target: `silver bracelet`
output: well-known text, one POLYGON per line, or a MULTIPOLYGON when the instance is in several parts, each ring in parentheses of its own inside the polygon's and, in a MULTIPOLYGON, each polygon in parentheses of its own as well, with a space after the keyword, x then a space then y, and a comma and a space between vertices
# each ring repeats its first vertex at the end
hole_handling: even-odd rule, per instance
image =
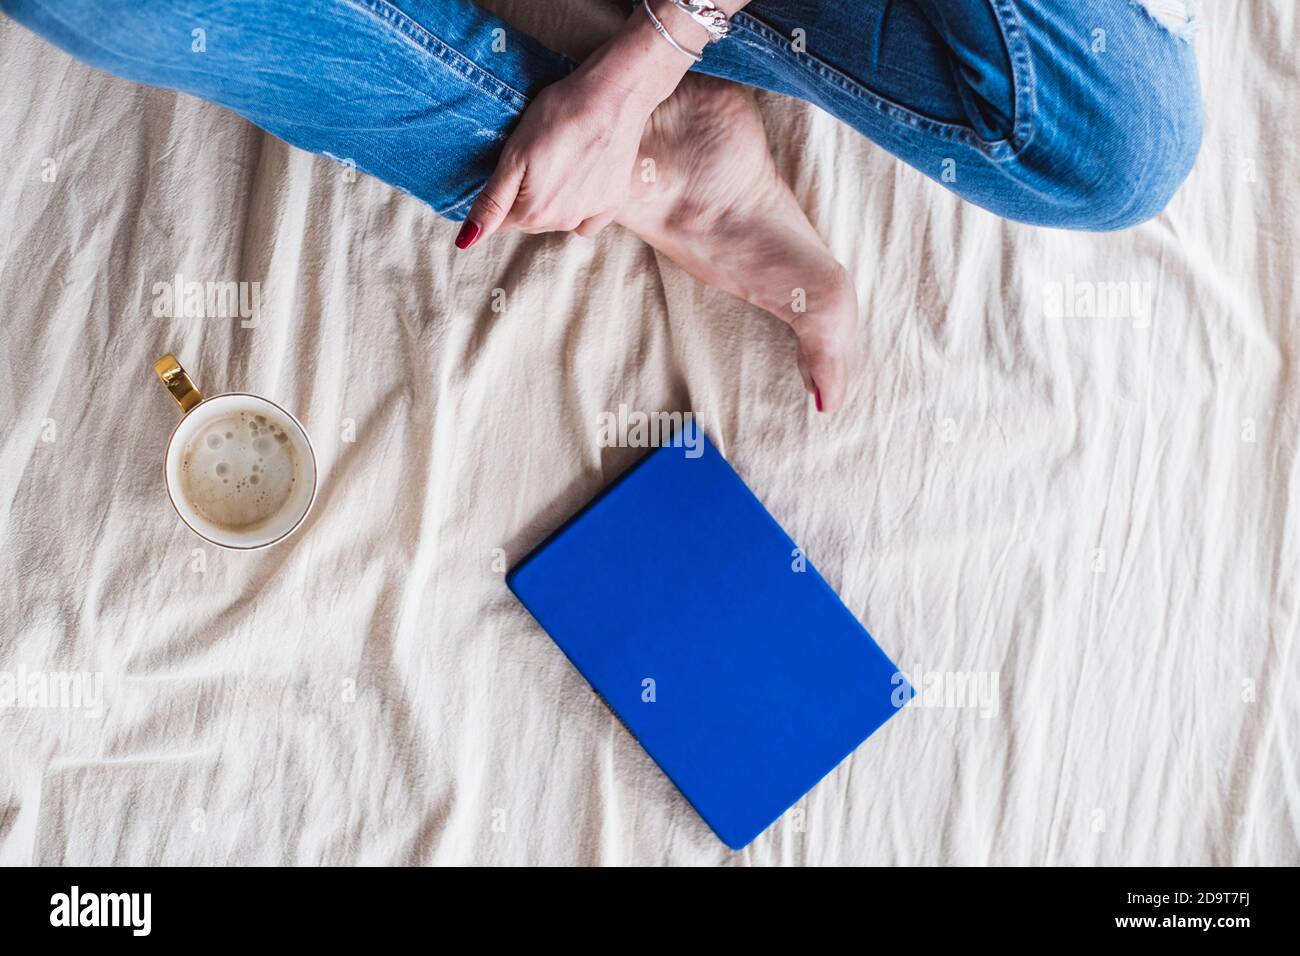
POLYGON ((690 58, 697 63, 703 59, 702 54, 693 52, 680 44, 673 38, 665 26, 650 8, 648 0, 641 0, 642 8, 657 32, 677 51, 690 58))
POLYGON ((729 18, 723 11, 719 10, 713 0, 671 0, 674 6, 687 15, 708 32, 710 44, 726 38, 729 34, 731 26, 729 18))

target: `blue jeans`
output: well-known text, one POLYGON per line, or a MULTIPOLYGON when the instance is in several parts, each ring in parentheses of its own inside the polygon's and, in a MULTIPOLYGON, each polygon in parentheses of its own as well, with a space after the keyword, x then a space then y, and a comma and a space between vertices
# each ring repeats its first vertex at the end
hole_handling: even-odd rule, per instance
MULTIPOLYGON (((708 49, 699 71, 811 101, 961 197, 1006 218, 1037 225, 1088 230, 1115 230, 1144 221, 1160 211, 1191 169, 1202 136, 1198 84, 1191 45, 1180 31, 1157 21, 1137 0, 756 0, 735 18, 733 37, 708 49)), ((319 0, 308 8, 290 0, 0 0, 0 9, 93 67, 143 83, 172 88, 221 104, 295 146, 339 158, 422 199, 444 216, 461 220, 494 167, 496 156, 533 94, 571 71, 575 65, 467 0, 319 0)))

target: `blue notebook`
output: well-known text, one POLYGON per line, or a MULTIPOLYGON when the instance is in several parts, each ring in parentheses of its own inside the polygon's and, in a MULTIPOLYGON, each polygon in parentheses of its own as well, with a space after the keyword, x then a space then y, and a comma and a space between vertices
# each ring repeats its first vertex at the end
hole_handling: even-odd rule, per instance
POLYGON ((529 555, 506 578, 511 589, 725 844, 735 850, 749 844, 911 698, 912 688, 703 433, 688 433, 644 458, 529 555))

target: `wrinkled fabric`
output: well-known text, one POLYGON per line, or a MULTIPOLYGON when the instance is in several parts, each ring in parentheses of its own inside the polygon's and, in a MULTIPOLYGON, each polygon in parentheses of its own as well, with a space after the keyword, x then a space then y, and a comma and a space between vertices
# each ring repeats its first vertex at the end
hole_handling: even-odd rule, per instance
MULTIPOLYGON (((0 675, 101 674, 99 708, 0 706, 0 863, 1207 864, 1300 863, 1296 580, 1300 580, 1296 264, 1300 224, 1293 185, 1297 15, 1290 4, 1213 5, 1194 44, 1206 82, 1206 142, 1189 180, 1160 218, 1126 233, 1084 234, 1016 226, 959 200, 818 109, 766 93, 760 99, 780 170, 858 283, 865 304, 856 378, 842 413, 817 416, 802 389, 789 330, 754 309, 696 283, 630 235, 503 237, 467 256, 451 253, 456 226, 382 182, 285 145, 221 108, 97 73, 0 19, 0 317, 0 675), (996 707, 918 706, 898 716, 743 853, 728 853, 505 589, 502 572, 643 453, 598 445, 600 414, 688 409, 887 652, 911 675, 996 677, 996 707), (207 547, 178 522, 163 488, 162 451, 179 414, 149 365, 173 350, 205 391, 257 391, 297 413, 315 440, 322 489, 313 514, 291 542, 251 555, 207 547), (180 274, 193 282, 259 282, 260 320, 155 316, 155 286, 180 274)), ((497 5, 544 39, 596 29, 584 2, 497 5)))

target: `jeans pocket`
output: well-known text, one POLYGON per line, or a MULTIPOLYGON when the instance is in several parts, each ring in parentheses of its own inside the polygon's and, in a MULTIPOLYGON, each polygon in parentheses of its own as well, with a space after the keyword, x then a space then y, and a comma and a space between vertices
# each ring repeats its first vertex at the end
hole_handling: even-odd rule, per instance
MULTIPOLYGON (((948 63, 929 63, 929 89, 942 84, 948 101, 947 117, 925 108, 923 94, 920 103, 909 100, 903 91, 890 92, 879 84, 868 85, 861 68, 841 68, 806 47, 799 49, 781 30, 749 9, 733 16, 737 39, 754 50, 750 56, 732 58, 707 71, 809 100, 856 127, 879 139, 881 120, 945 141, 969 146, 993 161, 1013 160, 1032 138, 1035 95, 1033 67, 1025 31, 1012 0, 965 0, 983 5, 991 37, 998 37, 998 59, 1005 49, 1004 76, 997 77, 1009 87, 1009 122, 1004 121, 996 135, 991 135, 987 125, 970 120, 972 104, 961 96, 959 72, 948 63), (864 106, 878 118, 873 122, 860 117, 864 106)), ((949 36, 948 50, 958 42, 949 36)), ((867 14, 858 10, 853 16, 863 18, 867 14)))
POLYGON ((1001 30, 1006 50, 1012 91, 1013 112, 1010 135, 999 141, 986 143, 988 147, 997 147, 996 154, 990 153, 990 158, 1001 160, 1014 158, 1032 141, 1035 127, 1036 99, 1035 79, 1031 49, 1025 27, 1013 0, 987 0, 1001 30))

